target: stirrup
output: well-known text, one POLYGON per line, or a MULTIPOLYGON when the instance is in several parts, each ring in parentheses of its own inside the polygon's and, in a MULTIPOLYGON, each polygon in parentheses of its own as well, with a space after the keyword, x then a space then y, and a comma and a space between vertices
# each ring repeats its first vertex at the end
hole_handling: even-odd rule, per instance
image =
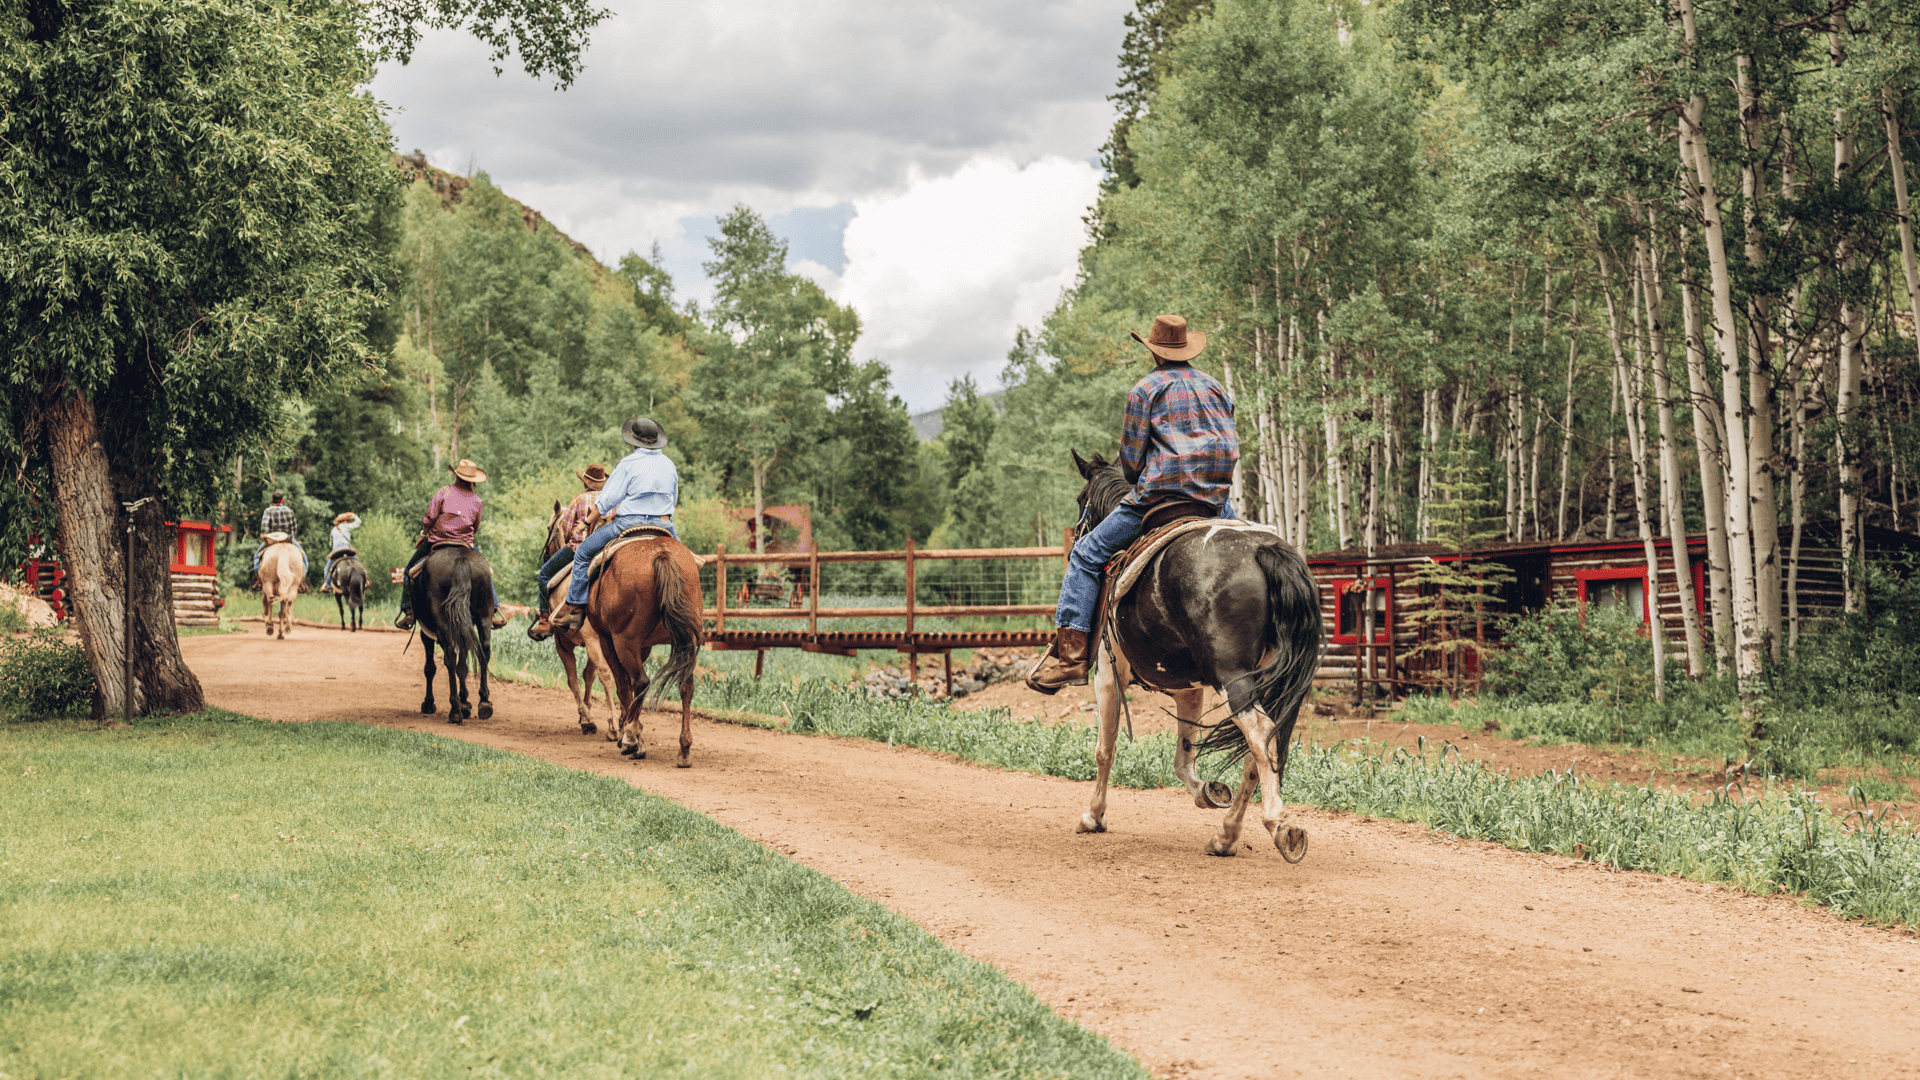
POLYGON ((409 630, 413 628, 415 624, 415 619, 413 615, 410 611, 402 611, 396 618, 393 624, 397 629, 404 630, 409 630))

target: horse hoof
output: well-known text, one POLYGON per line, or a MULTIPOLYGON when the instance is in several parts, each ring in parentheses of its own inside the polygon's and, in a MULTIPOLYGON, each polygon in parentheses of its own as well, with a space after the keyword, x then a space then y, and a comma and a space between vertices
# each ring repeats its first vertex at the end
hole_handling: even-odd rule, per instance
POLYGON ((683 759, 676 763, 676 767, 684 769, 691 767, 691 761, 683 759))
POLYGON ((493 714, 493 708, 489 702, 484 702, 480 705, 478 714, 480 719, 490 719, 493 714))
POLYGON ((1233 842, 1222 844, 1218 837, 1209 840, 1204 849, 1207 855, 1221 857, 1231 857, 1235 854, 1233 842))
POLYGON ((590 721, 585 721, 580 723, 580 729, 583 734, 592 734, 597 732, 597 725, 590 721))
POLYGON ((463 724, 463 718, 456 716, 450 716, 447 722, 448 724, 457 725, 463 724))
POLYGON ((430 702, 425 702, 420 707, 420 713, 427 715, 433 715, 436 711, 436 707, 434 703, 430 702))
POLYGON ((1226 809, 1232 805, 1233 790, 1222 782, 1216 781, 1204 784, 1199 795, 1199 806, 1203 809, 1226 809))
POLYGON ((1090 813, 1084 813, 1077 824, 1076 831, 1080 833, 1103 833, 1107 830, 1103 819, 1095 819, 1090 813))
POLYGON ((1276 831, 1274 837, 1276 849, 1287 862, 1297 864, 1304 858, 1308 847, 1307 831, 1296 825, 1289 825, 1276 831))

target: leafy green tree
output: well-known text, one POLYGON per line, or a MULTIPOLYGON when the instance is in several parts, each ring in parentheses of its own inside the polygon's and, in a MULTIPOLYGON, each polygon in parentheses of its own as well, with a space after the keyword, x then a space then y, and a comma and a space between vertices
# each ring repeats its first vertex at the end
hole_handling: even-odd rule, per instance
POLYGON ((404 58, 417 25, 467 25, 503 52, 511 44, 526 65, 568 80, 577 66, 580 34, 600 16, 576 3, 530 5, 518 0, 374 4, 249 0, 101 0, 95 3, 15 2, 0 9, 0 380, 0 453, 25 465, 14 478, 47 477, 52 490, 6 485, 4 517, 22 516, 30 500, 56 508, 58 537, 97 690, 95 712, 191 709, 202 704, 200 686, 181 660, 172 622, 163 521, 186 508, 212 505, 216 483, 238 451, 292 436, 280 404, 331 386, 342 373, 374 363, 365 340, 387 298, 389 266, 380 221, 395 192, 378 104, 357 89, 372 72, 368 39, 404 58), (116 504, 136 505, 130 527, 146 540, 132 583, 125 581, 118 549, 129 520, 116 504), (134 684, 122 678, 127 639, 133 639, 134 684))
POLYGON ((828 419, 827 394, 851 391, 856 367, 851 360, 851 348, 859 333, 859 320, 852 310, 832 302, 813 281, 785 270, 787 247, 749 207, 738 206, 720 220, 720 234, 709 241, 715 257, 702 265, 715 284, 715 302, 709 314, 710 330, 699 343, 705 352, 692 373, 688 402, 712 456, 728 479, 745 470, 756 514, 756 538, 764 537, 763 516, 767 492, 778 471, 821 436, 828 419))
POLYGON ((996 423, 996 414, 991 402, 981 396, 973 379, 969 374, 950 383, 947 399, 941 411, 942 424, 940 438, 946 449, 947 479, 949 489, 957 488, 963 479, 984 463, 996 423))

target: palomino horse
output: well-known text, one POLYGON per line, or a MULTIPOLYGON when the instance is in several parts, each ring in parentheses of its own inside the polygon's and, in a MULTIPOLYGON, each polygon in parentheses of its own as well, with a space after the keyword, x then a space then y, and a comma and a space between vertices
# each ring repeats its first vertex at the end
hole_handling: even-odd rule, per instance
POLYGON ((340 613, 343 630, 349 628, 347 612, 352 609, 351 630, 356 632, 363 624, 363 611, 365 595, 369 582, 367 570, 350 548, 347 552, 334 562, 332 573, 337 607, 340 613))
POLYGON ((592 587, 588 603, 586 628, 598 635, 601 657, 613 676, 620 700, 617 741, 622 753, 635 758, 646 757, 640 714, 651 682, 644 669, 653 646, 671 645, 669 658, 656 677, 662 687, 677 681, 681 698, 681 726, 678 767, 690 767, 691 711, 697 656, 704 639, 701 622, 702 599, 695 556, 685 545, 667 535, 648 535, 615 551, 592 587))
MULTIPOLYGON (((1319 588, 1302 557, 1270 530, 1216 525, 1178 535, 1161 550, 1114 609, 1106 627, 1096 626, 1099 663, 1093 682, 1101 728, 1096 754, 1097 776, 1089 807, 1077 826, 1080 832, 1104 832, 1107 790, 1124 690, 1130 680, 1172 696, 1179 728, 1173 767, 1201 809, 1227 809, 1218 831, 1205 847, 1207 854, 1232 856, 1256 780, 1262 797, 1262 822, 1283 858, 1298 863, 1308 847, 1305 829, 1285 822, 1280 794, 1293 729, 1320 662, 1322 631, 1319 588), (1195 764, 1196 752, 1220 751, 1244 762, 1242 782, 1228 802, 1223 784, 1201 782, 1195 764), (1228 718, 1209 724, 1200 721, 1205 686, 1225 692, 1228 718)), ((1079 498, 1083 529, 1104 519, 1132 490, 1118 463, 1082 460, 1076 452, 1072 459, 1087 482, 1079 498)))
MULTIPOLYGON (((290 611, 305 579, 307 568, 306 559, 299 547, 289 542, 271 542, 262 553, 259 572, 263 598, 263 614, 267 636, 284 639, 292 625, 290 611), (273 608, 276 602, 280 604, 277 616, 273 608)), ((270 535, 284 538, 284 534, 275 533, 270 535)))
POLYGON ((419 710, 424 714, 434 714, 435 642, 445 651, 448 676, 449 723, 458 724, 473 713, 466 684, 470 663, 477 662, 480 700, 478 718, 486 719, 492 716, 488 679, 493 594, 490 565, 477 551, 460 544, 445 544, 436 547, 422 564, 413 593, 416 598, 415 613, 425 649, 424 671, 427 691, 419 710))
MULTIPOLYGON (((566 673, 569 687, 576 703, 578 722, 582 733, 593 733, 598 729, 591 716, 593 689, 597 679, 611 711, 613 707, 613 681, 607 665, 601 655, 600 641, 597 635, 585 635, 582 629, 555 628, 552 635, 557 653, 566 673), (587 655, 584 677, 577 671, 575 651, 584 647, 587 655)), ((541 561, 543 565, 566 542, 560 531, 561 502, 555 501, 547 530, 547 538, 541 561)), ((550 606, 557 606, 567 587, 564 577, 560 585, 553 587, 550 606)), ((609 726, 606 737, 611 741, 617 738, 619 726, 617 713, 609 726)))

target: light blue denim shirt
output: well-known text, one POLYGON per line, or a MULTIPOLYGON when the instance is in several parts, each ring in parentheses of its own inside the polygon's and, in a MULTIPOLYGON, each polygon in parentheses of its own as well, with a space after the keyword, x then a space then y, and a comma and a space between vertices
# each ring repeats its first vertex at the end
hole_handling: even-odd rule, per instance
POLYGON ((595 504, 604 518, 638 515, 670 516, 677 505, 678 483, 676 466, 661 450, 637 448, 620 461, 606 482, 595 504))

